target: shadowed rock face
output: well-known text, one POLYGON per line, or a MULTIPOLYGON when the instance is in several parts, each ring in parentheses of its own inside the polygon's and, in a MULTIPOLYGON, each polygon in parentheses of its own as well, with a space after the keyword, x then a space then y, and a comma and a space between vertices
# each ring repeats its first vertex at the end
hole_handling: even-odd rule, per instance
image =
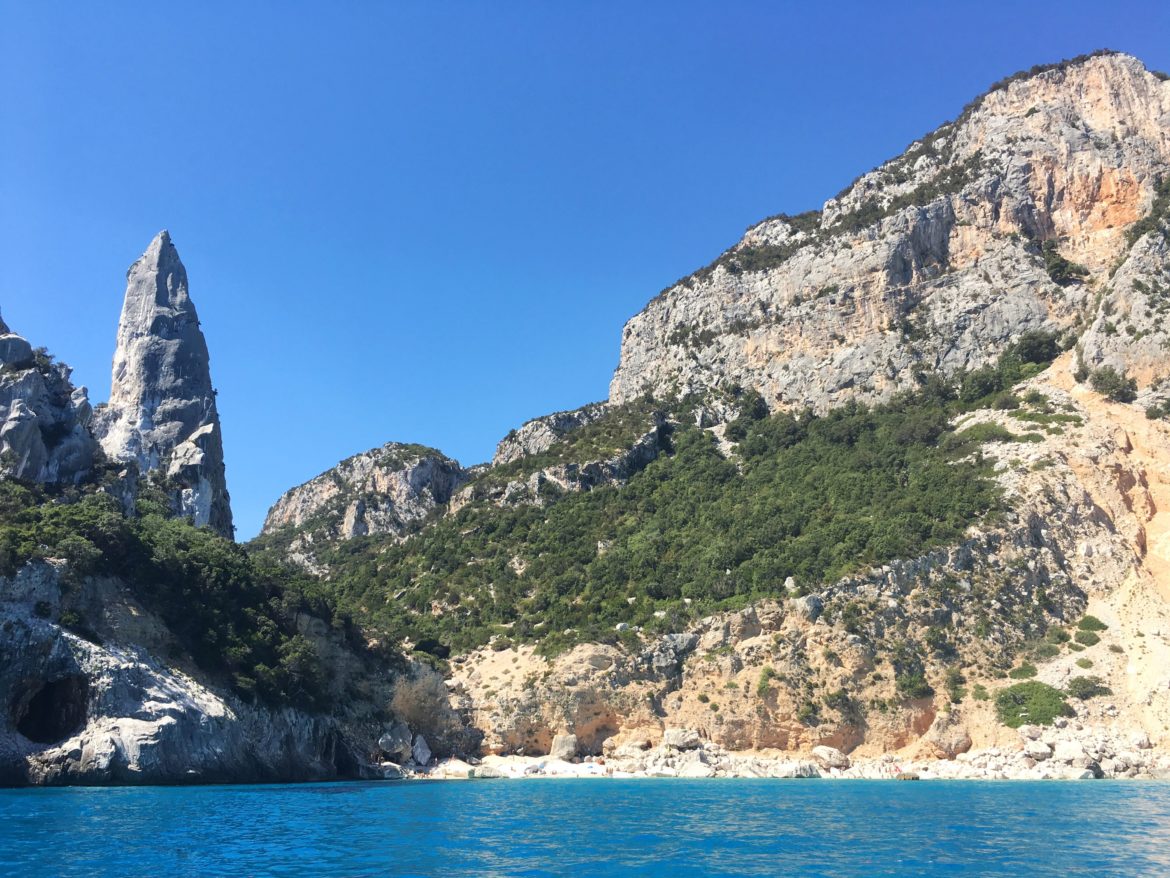
POLYGON ((110 402, 95 417, 95 432, 109 458, 136 466, 141 473, 164 469, 175 511, 230 538, 233 533, 230 499, 226 487, 221 429, 210 375, 208 350, 188 288, 187 274, 167 231, 161 231, 128 273, 128 282, 117 337, 110 402))

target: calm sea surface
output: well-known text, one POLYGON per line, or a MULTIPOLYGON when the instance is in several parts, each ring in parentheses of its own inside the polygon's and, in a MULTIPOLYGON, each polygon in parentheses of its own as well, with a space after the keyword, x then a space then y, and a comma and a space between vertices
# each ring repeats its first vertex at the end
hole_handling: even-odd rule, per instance
POLYGON ((599 875, 694 876, 739 875, 864 876, 895 875, 1064 876, 1170 876, 1170 782, 849 782, 835 781, 535 780, 239 787, 0 790, 0 875, 7 876, 304 876, 482 876, 599 875))

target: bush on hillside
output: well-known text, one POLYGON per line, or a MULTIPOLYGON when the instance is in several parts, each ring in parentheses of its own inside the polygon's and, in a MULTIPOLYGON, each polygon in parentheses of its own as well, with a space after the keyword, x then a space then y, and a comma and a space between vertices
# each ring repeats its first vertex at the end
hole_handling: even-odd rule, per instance
POLYGON ((1136 398, 1137 386, 1136 381, 1123 373, 1110 366, 1103 366, 1090 372, 1089 377, 1090 385, 1094 391, 1104 396, 1111 401, 1126 403, 1132 402, 1136 398))
POLYGON ((1050 725, 1056 717, 1074 715, 1073 710, 1067 705, 1064 693, 1052 686, 1033 680, 1013 685, 999 691, 996 695, 995 700, 998 718, 1005 725, 1011 728, 1017 728, 1023 724, 1050 725))
MULTIPOLYGON (((226 679, 240 695, 276 704, 291 704, 322 711, 338 700, 313 643, 298 633, 293 619, 301 612, 316 616, 349 634, 354 645, 363 643, 347 617, 339 614, 317 581, 249 555, 242 547, 205 529, 158 513, 166 505, 146 486, 141 495, 141 518, 126 517, 113 496, 89 489, 49 497, 43 489, 0 480, 0 575, 11 575, 30 559, 66 559, 73 581, 95 573, 120 577, 147 608, 159 615, 201 669, 226 679)), ((76 627, 86 628, 86 620, 78 618, 76 627)))
POLYGON ((1069 696, 1083 701, 1100 696, 1111 695, 1112 691, 1109 687, 1104 685, 1102 679, 1096 676, 1078 676, 1070 679, 1066 687, 1066 691, 1069 696))

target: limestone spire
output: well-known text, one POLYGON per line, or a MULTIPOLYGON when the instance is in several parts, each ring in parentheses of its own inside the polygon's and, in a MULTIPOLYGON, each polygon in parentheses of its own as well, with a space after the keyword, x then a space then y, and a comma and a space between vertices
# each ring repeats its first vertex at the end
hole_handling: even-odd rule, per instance
POLYGON ((210 373, 208 348, 188 288, 187 274, 167 230, 154 237, 144 254, 129 269, 114 358, 110 401, 96 417, 95 431, 108 457, 136 465, 141 473, 163 470, 176 512, 231 538, 233 530, 229 496, 226 487, 221 430, 210 373))

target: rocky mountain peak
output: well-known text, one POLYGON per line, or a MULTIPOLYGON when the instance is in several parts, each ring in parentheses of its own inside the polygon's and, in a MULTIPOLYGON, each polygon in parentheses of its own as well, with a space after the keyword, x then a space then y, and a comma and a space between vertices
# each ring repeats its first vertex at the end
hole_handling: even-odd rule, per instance
POLYGON ((419 445, 391 442, 341 461, 337 466, 286 492, 269 510, 262 529, 264 536, 286 532, 291 541, 290 558, 314 570, 313 543, 380 534, 399 536, 427 518, 434 510, 445 507, 456 490, 469 480, 471 474, 456 461, 434 449, 419 445))
POLYGON ((233 527, 224 469, 221 429, 210 373, 208 348, 188 288, 187 274, 167 230, 156 235, 142 256, 130 267, 114 357, 111 397, 95 418, 95 432, 109 458, 135 465, 141 473, 163 470, 177 512, 230 538, 233 527))
POLYGON ((1143 238, 1162 238, 1167 206, 1158 189, 1170 172, 1170 82, 1126 54, 1098 53, 1011 76, 968 105, 959 116, 914 143, 901 155, 864 174, 815 212, 764 219, 709 265, 663 291, 624 328, 620 362, 611 384, 611 403, 627 402, 647 392, 659 396, 716 391, 732 386, 756 390, 772 408, 812 406, 821 412, 851 399, 878 400, 909 386, 925 371, 952 373, 989 364, 1019 335, 1029 329, 1084 336, 1084 360, 1131 370, 1145 383, 1163 379, 1170 368, 1157 353, 1167 341, 1166 322, 1155 318, 1166 267, 1143 238), (1121 325, 1102 311, 1125 312, 1125 336, 1105 338, 1102 327, 1121 325))

